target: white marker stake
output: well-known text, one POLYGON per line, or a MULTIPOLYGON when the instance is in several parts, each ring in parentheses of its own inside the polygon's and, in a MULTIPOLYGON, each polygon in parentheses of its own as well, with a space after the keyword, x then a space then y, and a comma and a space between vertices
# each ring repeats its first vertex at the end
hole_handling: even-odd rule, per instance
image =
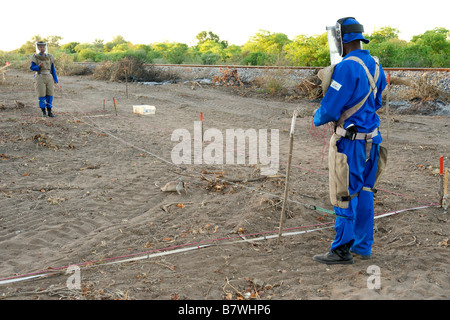
POLYGON ((287 168, 286 175, 285 189, 284 191, 283 204, 280 219, 279 230, 277 242, 277 245, 279 245, 282 233, 283 223, 286 209, 286 205, 288 193, 289 183, 290 170, 292 157, 293 146, 293 142, 295 123, 297 115, 297 111, 294 111, 293 118, 292 117, 290 136, 289 155, 287 168))
POLYGON ((290 135, 292 136, 294 133, 296 119, 297 115, 297 111, 294 111, 294 114, 291 122, 291 126, 290 135))

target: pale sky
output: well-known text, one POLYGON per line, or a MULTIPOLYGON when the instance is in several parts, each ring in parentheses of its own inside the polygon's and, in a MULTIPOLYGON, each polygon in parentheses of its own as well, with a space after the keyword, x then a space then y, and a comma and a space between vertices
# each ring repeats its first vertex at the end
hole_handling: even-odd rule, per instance
POLYGON ((202 31, 211 31, 230 44, 242 45, 259 30, 284 33, 291 39, 300 34, 312 36, 324 33, 326 25, 334 25, 339 18, 353 15, 365 28, 365 33, 371 33, 376 29, 389 26, 399 29, 401 39, 409 40, 414 35, 421 34, 436 27, 450 28, 450 0, 424 0, 420 1, 402 0, 333 0, 270 0, 228 0, 152 1, 124 0, 96 1, 78 0, 66 1, 46 0, 41 3, 37 0, 2 2, 1 37, 0 50, 9 51, 18 48, 37 34, 43 37, 54 35, 63 37, 61 45, 73 41, 90 43, 97 39, 103 39, 105 44, 119 34, 134 44, 148 44, 165 41, 186 43, 192 45, 197 34, 202 31))

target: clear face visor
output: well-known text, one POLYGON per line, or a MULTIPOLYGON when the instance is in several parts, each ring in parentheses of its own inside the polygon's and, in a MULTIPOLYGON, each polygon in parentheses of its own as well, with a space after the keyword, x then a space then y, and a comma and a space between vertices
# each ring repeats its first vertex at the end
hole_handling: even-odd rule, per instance
POLYGON ((36 46, 36 53, 41 53, 41 48, 45 48, 44 52, 42 53, 47 54, 48 54, 48 48, 46 43, 37 43, 36 46))
POLYGON ((343 45, 341 33, 341 29, 339 24, 335 25, 337 26, 326 26, 328 41, 331 64, 335 64, 339 63, 342 59, 343 51, 343 45))

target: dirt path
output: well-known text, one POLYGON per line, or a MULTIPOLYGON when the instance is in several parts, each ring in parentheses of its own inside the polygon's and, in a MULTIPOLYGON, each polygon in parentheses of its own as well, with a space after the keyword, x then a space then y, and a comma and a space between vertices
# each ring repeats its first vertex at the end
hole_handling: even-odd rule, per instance
MULTIPOLYGON (((195 122, 203 111, 205 129, 278 129, 280 134, 280 175, 285 173, 292 110, 298 109, 306 116, 318 105, 304 101, 285 102, 257 97, 243 97, 229 89, 183 84, 150 87, 131 83, 127 99, 124 84, 92 80, 88 77, 61 77, 62 90, 58 89, 54 102, 56 118, 41 118, 32 87, 32 73, 11 70, 0 90, 0 275, 1 279, 47 270, 52 276, 9 284, 0 285, 0 298, 5 299, 297 299, 448 299, 450 295, 449 256, 448 241, 450 237, 449 219, 440 208, 429 207, 377 219, 373 257, 369 262, 358 259, 351 266, 326 266, 315 263, 311 256, 327 251, 334 236, 332 209, 328 199, 325 139, 311 137, 311 116, 297 118, 289 210, 293 217, 285 221, 284 227, 296 232, 321 228, 327 229, 284 237, 278 248, 274 239, 246 242, 254 237, 276 235, 281 207, 278 196, 283 195, 284 179, 277 177, 248 182, 226 183, 220 179, 237 180, 259 177, 259 167, 252 165, 185 165, 185 171, 172 164, 171 152, 176 143, 171 141, 172 131, 185 128, 193 135, 195 122), (52 269, 81 263, 81 290, 69 290, 66 285, 69 275, 52 269), (188 184, 189 194, 166 193, 159 190, 165 183, 180 177, 188 184), (381 289, 367 289, 368 269, 373 264, 381 270, 381 289), (132 113, 132 105, 149 104, 157 106, 156 116, 139 116, 132 113), (105 265, 145 253, 168 252, 172 254, 137 261, 105 265), (118 102, 118 116, 114 115, 113 96, 118 102), (195 248, 191 251, 172 253, 172 249, 195 248), (326 211, 310 210, 308 205, 318 206, 326 211), (106 99, 106 116, 103 111, 103 99, 106 99)), ((438 158, 450 154, 448 116, 392 115, 388 168, 380 183, 375 210, 377 214, 438 203, 438 158)))

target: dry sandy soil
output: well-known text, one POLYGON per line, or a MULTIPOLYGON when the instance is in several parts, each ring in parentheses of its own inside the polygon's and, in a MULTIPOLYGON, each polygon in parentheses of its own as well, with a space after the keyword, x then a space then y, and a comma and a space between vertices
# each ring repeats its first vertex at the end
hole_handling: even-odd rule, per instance
MULTIPOLYGON (((10 69, 0 91, 0 281, 28 275, 43 275, 37 278, 0 285, 0 299, 126 299, 149 300, 245 300, 388 299, 450 299, 449 254, 449 217, 441 208, 431 205, 439 202, 438 156, 444 155, 448 167, 450 153, 449 116, 432 116, 391 114, 388 166, 380 182, 375 205, 376 214, 411 208, 426 207, 376 219, 373 259, 363 260, 356 256, 354 265, 326 266, 313 261, 311 256, 327 252, 334 235, 332 213, 310 209, 309 204, 332 211, 328 198, 328 179, 325 154, 329 132, 311 129, 311 111, 319 106, 306 100, 286 101, 254 95, 244 97, 230 89, 190 84, 176 84, 150 87, 135 83, 129 85, 127 99, 124 83, 93 80, 88 76, 60 77, 61 88, 56 91, 54 112, 57 118, 41 118, 33 88, 33 74, 10 69), (204 127, 222 129, 280 129, 280 169, 277 176, 263 179, 242 180, 259 177, 259 168, 253 165, 185 165, 185 171, 171 163, 172 131, 183 128, 193 133, 194 122, 199 120, 200 112, 204 113, 204 127), (284 190, 291 115, 297 108, 300 113, 296 126, 289 195, 288 219, 284 220, 284 228, 298 234, 283 236, 278 246, 276 238, 281 209, 280 198, 284 190), (167 182, 181 178, 187 183, 188 195, 163 192, 159 189, 167 182), (81 288, 68 289, 67 283, 76 284, 64 268, 70 265, 80 266, 81 288), (371 273, 369 266, 379 266, 381 289, 369 289, 367 283, 371 273), (132 106, 138 104, 156 105, 156 115, 142 116, 132 113, 132 106), (114 113, 113 96, 118 101, 118 117, 114 113), (125 262, 121 260, 143 256, 147 259, 125 262), (247 241, 265 235, 265 240, 247 241), (168 253, 162 256, 145 256, 157 253, 168 253), (106 117, 103 109, 104 98, 106 102, 106 117), (193 249, 182 252, 175 249, 193 249)), ((381 130, 386 139, 386 118, 383 113, 381 130)))

